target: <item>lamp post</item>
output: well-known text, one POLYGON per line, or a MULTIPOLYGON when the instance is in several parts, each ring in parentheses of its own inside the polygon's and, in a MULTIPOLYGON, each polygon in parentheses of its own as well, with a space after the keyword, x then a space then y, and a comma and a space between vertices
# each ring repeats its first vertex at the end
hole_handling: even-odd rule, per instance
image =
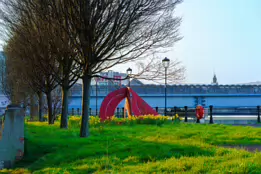
POLYGON ((128 76, 129 82, 128 83, 128 87, 130 87, 130 76, 132 73, 132 69, 130 68, 129 67, 126 71, 128 76))
POLYGON ((165 69, 165 109, 164 114, 166 117, 167 105, 167 69, 169 66, 170 61, 166 56, 162 61, 163 66, 165 69))
POLYGON ((96 116, 98 116, 98 86, 97 81, 98 83, 98 77, 96 77, 95 81, 96 79, 96 89, 95 87, 96 91, 96 116))
MULTIPOLYGON (((133 69, 129 68, 125 71, 127 72, 128 80, 129 80, 128 82, 128 86, 130 89, 130 75, 132 74, 132 70, 133 69)), ((131 116, 132 114, 132 108, 131 103, 129 103, 130 109, 129 113, 130 113, 131 116)), ((125 114, 126 113, 122 114, 125 115, 125 114)))

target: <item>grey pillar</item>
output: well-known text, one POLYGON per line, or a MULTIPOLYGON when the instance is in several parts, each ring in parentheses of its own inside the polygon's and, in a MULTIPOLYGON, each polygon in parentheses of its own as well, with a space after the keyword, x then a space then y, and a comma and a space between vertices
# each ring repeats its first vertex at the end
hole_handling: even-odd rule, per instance
POLYGON ((2 126, 0 126, 0 135, 1 133, 0 140, 0 170, 4 168, 11 168, 13 165, 15 161, 22 159, 24 152, 24 112, 22 108, 17 105, 8 105, 7 109, 6 110, 4 121, 2 122, 2 126))

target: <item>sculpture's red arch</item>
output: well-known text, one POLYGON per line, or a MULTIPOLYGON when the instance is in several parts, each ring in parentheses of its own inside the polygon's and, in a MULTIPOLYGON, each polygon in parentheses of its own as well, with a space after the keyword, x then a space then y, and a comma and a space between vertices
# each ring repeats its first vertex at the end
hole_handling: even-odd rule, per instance
POLYGON ((156 111, 147 104, 143 99, 138 96, 138 94, 131 89, 129 89, 132 95, 132 110, 135 116, 146 115, 150 115, 148 114, 155 115, 159 115, 156 111))
POLYGON ((103 101, 100 110, 100 117, 102 121, 107 119, 113 116, 115 112, 116 108, 121 101, 127 96, 128 89, 126 88, 121 88, 121 89, 114 91, 109 94, 106 97, 103 101))
POLYGON ((158 115, 158 113, 152 108, 142 99, 138 96, 138 94, 131 89, 129 88, 122 88, 120 89, 112 92, 107 96, 106 96, 102 103, 100 110, 100 115, 101 121, 103 121, 107 119, 109 119, 113 116, 118 105, 124 98, 127 98, 129 104, 129 108, 127 108, 130 115, 134 114, 133 115, 137 116, 150 114, 154 115, 158 115), (132 94, 132 102, 130 99, 130 94, 132 94))

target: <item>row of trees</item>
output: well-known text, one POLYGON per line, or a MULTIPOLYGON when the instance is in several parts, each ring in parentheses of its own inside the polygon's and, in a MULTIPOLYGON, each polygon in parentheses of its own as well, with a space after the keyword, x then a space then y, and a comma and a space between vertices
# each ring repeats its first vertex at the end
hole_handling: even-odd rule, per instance
MULTIPOLYGON (((52 96, 53 92, 57 87, 61 87, 62 91, 62 106, 61 121, 60 128, 68 128, 68 100, 69 90, 80 78, 83 84, 82 103, 82 120, 80 134, 81 137, 89 137, 89 126, 88 128, 90 93, 91 79, 94 77, 100 77, 99 73, 109 69, 116 65, 135 61, 139 62, 140 71, 134 77, 139 78, 153 80, 159 80, 163 77, 161 62, 153 57, 147 64, 141 62, 160 51, 164 51, 175 43, 181 39, 178 30, 182 19, 174 16, 174 10, 181 0, 103 0, 55 0, 51 1, 37 0, 0 0, 0 14, 3 30, 7 39, 4 49, 6 56, 6 65, 3 71, 7 74, 1 78, 6 82, 3 86, 9 95, 13 103, 23 103, 29 95, 37 94, 39 103, 39 119, 42 120, 43 92, 47 99, 49 124, 53 124, 55 117, 53 113, 53 100, 52 96)), ((178 61, 172 61, 169 70, 168 76, 175 81, 183 78, 184 67, 182 67, 178 61)))

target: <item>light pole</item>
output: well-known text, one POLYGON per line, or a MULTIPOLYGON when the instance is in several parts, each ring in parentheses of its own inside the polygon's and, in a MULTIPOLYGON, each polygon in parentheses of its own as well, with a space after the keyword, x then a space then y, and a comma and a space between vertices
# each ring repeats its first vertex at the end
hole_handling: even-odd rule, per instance
POLYGON ((96 116, 98 116, 98 86, 97 81, 98 83, 98 77, 96 77, 96 116))
POLYGON ((130 75, 132 74, 132 70, 133 69, 129 68, 125 71, 127 72, 129 82, 128 83, 128 87, 130 87, 130 75))
POLYGON ((167 105, 167 69, 169 66, 170 61, 166 56, 162 61, 163 66, 165 69, 165 109, 164 114, 166 117, 167 105))

